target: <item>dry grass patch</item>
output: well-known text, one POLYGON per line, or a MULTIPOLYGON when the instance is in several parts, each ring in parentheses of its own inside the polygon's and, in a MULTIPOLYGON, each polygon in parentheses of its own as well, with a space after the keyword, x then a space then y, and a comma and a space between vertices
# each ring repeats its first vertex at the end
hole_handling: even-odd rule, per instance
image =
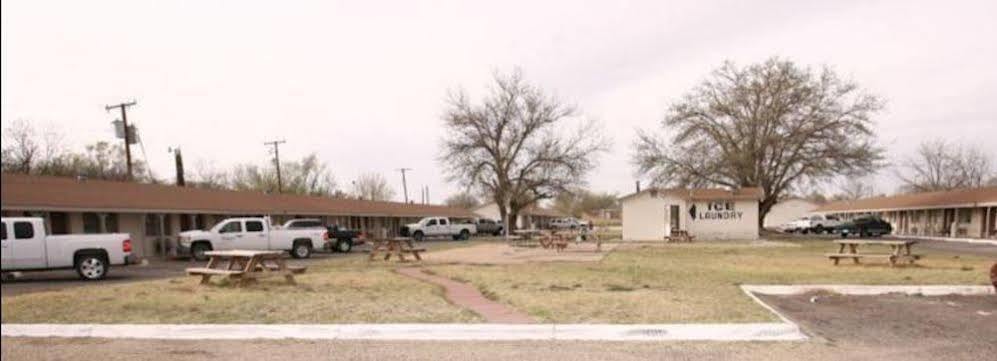
POLYGON ((526 312, 542 321, 568 323, 743 322, 776 321, 774 317, 743 294, 737 285, 745 284, 987 284, 987 258, 917 251, 928 255, 918 266, 891 268, 884 262, 859 266, 845 265, 835 267, 822 255, 835 246, 826 241, 800 241, 789 247, 753 246, 747 243, 726 244, 702 243, 662 246, 639 246, 615 251, 599 263, 535 263, 491 266, 445 265, 432 267, 437 274, 468 280, 480 289, 486 289, 502 302, 526 312))
POLYGON ((447 303, 438 287, 411 280, 392 271, 397 262, 367 262, 364 254, 308 267, 308 272, 295 277, 299 285, 288 285, 280 278, 262 280, 256 284, 240 288, 230 285, 199 286, 197 277, 188 277, 101 287, 81 287, 53 292, 36 293, 4 298, 2 302, 2 322, 8 323, 336 323, 481 322, 480 316, 447 303))

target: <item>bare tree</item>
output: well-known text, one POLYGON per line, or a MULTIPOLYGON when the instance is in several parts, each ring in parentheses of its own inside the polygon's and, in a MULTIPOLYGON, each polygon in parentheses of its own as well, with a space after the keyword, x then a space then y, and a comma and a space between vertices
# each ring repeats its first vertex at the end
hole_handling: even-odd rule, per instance
POLYGON ((652 133, 640 130, 633 159, 639 174, 651 177, 655 185, 683 186, 761 187, 765 193, 760 205, 760 225, 775 202, 796 183, 825 181, 839 175, 862 175, 875 169, 882 161, 882 149, 874 145, 874 137, 870 129, 873 115, 883 108, 880 98, 865 93, 854 83, 841 79, 827 66, 818 71, 800 67, 789 61, 773 58, 762 63, 740 68, 729 62, 713 72, 711 76, 668 110, 662 126, 671 132, 670 142, 652 133))
POLYGON ((209 162, 202 159, 196 162, 194 166, 193 179, 187 182, 188 185, 199 188, 214 189, 229 189, 229 174, 220 170, 215 166, 213 162, 209 162))
POLYGON ((896 175, 902 183, 901 192, 923 192, 954 189, 959 188, 973 188, 983 186, 997 178, 997 174, 991 156, 978 146, 970 145, 951 144, 943 140, 922 142, 913 156, 907 157, 900 162, 896 175))
POLYGON ((33 167, 36 163, 40 147, 37 142, 35 130, 27 121, 21 120, 17 120, 3 130, 2 163, 2 168, 3 172, 14 173, 22 173, 26 174, 31 173, 33 167))
POLYGON ((380 173, 369 172, 360 175, 357 180, 352 183, 352 195, 357 198, 362 200, 379 201, 389 201, 395 196, 395 192, 390 186, 386 178, 380 173))
POLYGON ((616 194, 608 193, 597 193, 582 189, 578 189, 568 192, 563 192, 558 194, 554 199, 554 208, 560 212, 578 217, 600 210, 607 209, 613 209, 619 207, 618 198, 616 194))
POLYGON ((838 194, 833 197, 834 200, 855 200, 872 197, 876 192, 871 180, 864 177, 849 177, 840 184, 838 194))
MULTIPOLYGON (((336 189, 336 183, 325 163, 318 160, 316 154, 311 154, 298 161, 288 161, 282 162, 283 194, 292 194, 333 197, 337 194, 336 189)), ((266 192, 277 192, 277 175, 275 167, 271 164, 263 167, 251 164, 243 164, 235 167, 229 177, 230 187, 237 190, 250 190, 266 192)))
POLYGON ((474 104, 463 91, 449 95, 449 106, 444 116, 446 131, 439 162, 445 168, 449 180, 487 195, 498 205, 501 218, 517 217, 521 210, 571 187, 584 183, 584 175, 596 165, 594 157, 608 149, 608 141, 597 128, 597 123, 593 121, 584 122, 574 131, 565 128, 577 114, 576 109, 548 95, 541 89, 524 81, 518 70, 509 75, 495 74, 490 94, 479 104, 474 104))
POLYGON ((444 202, 447 206, 466 209, 471 209, 480 205, 478 198, 472 194, 467 192, 462 192, 453 194, 446 198, 444 202))

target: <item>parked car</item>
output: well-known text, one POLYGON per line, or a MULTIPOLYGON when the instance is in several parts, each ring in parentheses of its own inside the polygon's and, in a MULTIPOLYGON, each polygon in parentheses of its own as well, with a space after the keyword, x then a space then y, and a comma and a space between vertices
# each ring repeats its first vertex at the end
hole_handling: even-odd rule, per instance
POLYGON ((2 218, 2 250, 0 271, 4 272, 53 270, 58 269, 74 269, 83 280, 97 280, 105 278, 112 266, 121 266, 134 263, 131 253, 132 245, 129 234, 124 233, 75 235, 47 235, 43 219, 39 217, 19 217, 15 218, 2 218))
POLYGON ((892 225, 879 217, 871 216, 859 217, 843 223, 835 229, 844 239, 853 235, 859 237, 876 237, 892 233, 892 225))
POLYGON ((420 241, 427 237, 450 237, 456 240, 468 240, 472 234, 478 233, 475 225, 470 223, 455 223, 445 217, 426 217, 415 223, 406 225, 402 227, 400 232, 402 236, 410 236, 417 241, 420 241))
POLYGON ((362 232, 358 230, 353 230, 341 227, 337 225, 331 225, 326 228, 328 232, 328 240, 325 244, 325 247, 335 252, 345 253, 349 253, 355 245, 363 245, 366 241, 366 235, 362 232))
POLYGON ((502 222, 490 219, 484 218, 480 218, 473 220, 478 234, 490 234, 494 236, 500 236, 504 230, 504 225, 502 222))
POLYGON ((556 219, 551 221, 550 226, 555 229, 573 229, 586 228, 590 227, 589 223, 585 221, 576 218, 570 217, 566 218, 556 219))
POLYGON ((327 230, 323 228, 283 229, 272 229, 269 217, 252 217, 248 218, 232 218, 224 220, 207 231, 196 230, 179 233, 179 250, 184 253, 190 253, 195 260, 202 261, 209 259, 203 252, 213 250, 245 249, 252 250, 282 250, 290 252, 291 256, 295 258, 309 258, 315 245, 322 245, 328 237, 327 230))
POLYGON ((787 228, 788 233, 797 232, 805 234, 810 233, 830 233, 837 229, 837 228, 841 223, 840 219, 834 216, 827 216, 818 214, 803 217, 791 223, 787 228))
POLYGON ((364 244, 366 239, 362 231, 343 228, 337 225, 325 225, 320 219, 306 218, 294 219, 285 222, 281 229, 323 229, 327 230, 327 239, 323 244, 322 249, 330 250, 334 252, 347 253, 351 251, 354 246, 364 244))

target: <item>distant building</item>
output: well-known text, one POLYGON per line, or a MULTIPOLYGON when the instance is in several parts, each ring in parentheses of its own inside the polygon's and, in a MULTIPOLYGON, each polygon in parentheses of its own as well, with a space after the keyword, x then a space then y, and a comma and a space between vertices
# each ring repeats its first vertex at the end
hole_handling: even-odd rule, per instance
POLYGON ((790 198, 778 202, 771 208, 764 221, 763 227, 767 229, 773 229, 790 222, 796 220, 813 212, 820 206, 820 203, 800 198, 790 198))
MULTIPOLYGON (((557 211, 533 206, 535 207, 528 207, 521 211, 516 222, 518 229, 531 229, 535 228, 539 229, 548 228, 551 221, 555 219, 567 217, 567 216, 557 211)), ((497 203, 491 202, 472 209, 471 212, 483 218, 498 220, 502 220, 497 203)))
POLYGON ((863 215, 876 215, 891 223, 893 227, 895 235, 910 236, 993 239, 997 238, 997 186, 979 188, 875 197, 851 201, 832 202, 818 207, 815 212, 837 216, 848 219, 863 215))
POLYGON ((271 216, 274 224, 300 217, 318 218, 328 224, 335 224, 370 232, 383 230, 389 235, 396 234, 401 225, 413 222, 425 216, 444 216, 456 218, 474 218, 474 214, 467 210, 442 206, 369 201, 311 196, 268 194, 259 192, 215 190, 152 184, 95 180, 78 180, 73 178, 3 174, 0 207, 3 216, 34 216, 43 217, 50 234, 119 232, 131 234, 136 257, 175 256, 176 235, 183 230, 206 229, 224 219, 237 216, 271 216))
POLYGON ((759 238, 759 202, 763 194, 760 188, 744 188, 733 191, 722 189, 650 189, 635 193, 621 198, 622 207, 623 239, 635 241, 654 240, 663 240, 677 230, 684 230, 701 240, 754 240, 759 238))

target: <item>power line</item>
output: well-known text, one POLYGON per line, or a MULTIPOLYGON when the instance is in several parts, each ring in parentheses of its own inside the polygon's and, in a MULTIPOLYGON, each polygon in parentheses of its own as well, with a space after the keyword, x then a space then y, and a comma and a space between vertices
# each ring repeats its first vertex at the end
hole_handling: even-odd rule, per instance
POLYGON ((264 142, 265 145, 272 146, 274 150, 274 159, 277 176, 277 194, 282 193, 282 178, 280 165, 279 154, 279 145, 287 142, 284 139, 267 142, 264 142))

